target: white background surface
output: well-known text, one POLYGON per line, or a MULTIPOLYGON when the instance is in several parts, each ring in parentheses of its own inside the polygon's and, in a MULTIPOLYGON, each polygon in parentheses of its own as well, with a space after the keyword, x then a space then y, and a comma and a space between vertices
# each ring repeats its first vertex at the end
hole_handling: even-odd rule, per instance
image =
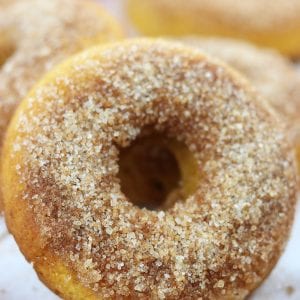
MULTIPOLYGON (((31 265, 25 261, 25 260, 11 236, 7 234, 3 218, 0 217, 0 300, 57 300, 58 298, 43 285, 38 279, 31 265)), ((298 201, 296 218, 291 237, 284 254, 275 268, 269 277, 257 291, 252 295, 251 300, 300 300, 300 207, 300 202, 298 201)), ((127 32, 131 35, 135 32, 128 26, 119 5, 120 0, 102 0, 103 3, 122 21, 127 32)))

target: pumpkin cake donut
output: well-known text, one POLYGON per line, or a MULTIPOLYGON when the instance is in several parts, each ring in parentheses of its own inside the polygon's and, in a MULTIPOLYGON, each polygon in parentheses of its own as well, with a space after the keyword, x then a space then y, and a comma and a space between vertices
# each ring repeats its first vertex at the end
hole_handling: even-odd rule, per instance
POLYGON ((71 55, 89 46, 122 38, 122 30, 112 17, 107 14, 98 4, 88 0, 53 0, 49 1, 37 0, 29 0, 27 1, 15 1, 0 10, 0 125, 0 149, 7 125, 16 107, 29 90, 39 78, 56 64, 71 55))
POLYGON ((102 42, 108 42, 122 37, 122 33, 121 29, 114 19, 110 16, 97 4, 92 1, 74 0, 59 1, 59 0, 48 1, 36 0, 30 0, 26 1, 17 1, 0 11, 0 30, 1 34, 0 43, 0 52, 7 56, 1 58, 2 65, 0 71, 1 80, 0 83, 0 136, 2 138, 11 115, 17 104, 26 94, 40 76, 53 67, 56 63, 86 47, 102 42))
POLYGON ((243 299, 260 284, 273 268, 286 244, 293 218, 296 195, 296 173, 293 153, 274 114, 261 104, 257 95, 243 78, 228 67, 207 57, 198 50, 181 44, 158 40, 140 39, 92 48, 68 60, 45 77, 30 93, 19 107, 10 125, 3 148, 2 169, 2 181, 7 223, 21 250, 46 285, 65 299, 243 299), (145 177, 142 187, 147 183, 151 186, 142 193, 136 181, 127 178, 145 177), (161 196, 165 192, 165 198, 157 202, 153 195, 161 196), (146 201, 136 201, 145 196, 146 201))
POLYGON ((127 6, 129 15, 134 24, 141 33, 152 36, 179 35, 188 35, 217 36, 230 37, 247 40, 262 46, 276 48, 284 54, 297 58, 300 56, 300 2, 297 0, 277 0, 273 1, 267 0, 245 0, 241 1, 231 0, 191 0, 187 1, 181 0, 127 0, 128 4, 127 6))
POLYGON ((0 134, 2 139, 6 127, 12 113, 18 103, 26 94, 33 85, 37 79, 56 64, 68 56, 77 52, 84 48, 98 43, 111 41, 122 37, 122 32, 119 26, 112 17, 107 14, 100 6, 92 1, 75 0, 53 1, 29 0, 15 3, 0 12, 0 53, 4 53, 5 57, 1 58, 2 65, 0 69, 0 74, 1 78, 0 85, 0 134))
POLYGON ((264 48, 259 48, 249 43, 239 41, 230 39, 220 38, 204 38, 190 37, 181 39, 186 44, 199 48, 213 56, 219 58, 242 73, 253 85, 282 118, 287 125, 287 127, 291 141, 295 145, 298 159, 298 168, 300 172, 300 76, 294 65, 288 60, 273 50, 264 48))

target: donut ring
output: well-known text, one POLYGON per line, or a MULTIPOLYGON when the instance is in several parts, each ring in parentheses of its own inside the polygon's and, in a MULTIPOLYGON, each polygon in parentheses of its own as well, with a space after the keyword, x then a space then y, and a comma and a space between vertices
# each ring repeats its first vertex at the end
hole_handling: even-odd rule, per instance
POLYGON ((129 15, 136 26, 143 34, 154 36, 167 35, 189 35, 194 34, 206 36, 217 36, 232 37, 251 41, 259 45, 277 49, 284 54, 294 57, 300 57, 300 2, 297 0, 279 0, 270 2, 269 0, 250 0, 246 1, 224 0, 192 0, 188 1, 176 0, 128 0, 128 9, 129 15))
POLYGON ((296 196, 296 181, 292 151, 274 116, 257 101, 258 97, 234 71, 206 57, 198 50, 174 43, 148 40, 134 40, 88 50, 64 63, 41 81, 19 107, 9 127, 3 150, 2 169, 2 182, 7 222, 9 228, 27 259, 32 262, 39 276, 46 285, 65 299, 125 298, 130 299, 242 299, 258 286, 271 270, 282 252, 291 226, 296 196), (189 148, 189 155, 195 158, 199 179, 194 192, 184 199, 180 199, 164 210, 154 211, 140 208, 129 201, 120 188, 118 157, 120 150, 129 146, 146 126, 151 126, 155 131, 180 141, 189 148))
MULTIPOLYGON (((99 6, 91 1, 73 0, 60 1, 56 0, 50 1, 30 0, 28 1, 20 1, 7 7, 0 12, 0 53, 4 53, 7 59, 0 69, 0 75, 1 79, 0 84, 0 140, 2 140, 5 129, 12 114, 17 104, 27 93, 39 77, 56 64, 72 54, 84 48, 97 43, 110 41, 122 37, 120 26, 99 6), (8 52, 11 56, 7 57, 8 52)), ((4 62, 4 57, 2 57, 1 61, 4 62)))
POLYGON ((221 59, 245 75, 258 91, 271 105, 282 118, 287 125, 292 143, 295 144, 298 160, 298 169, 300 173, 300 76, 291 62, 277 53, 269 49, 262 48, 258 48, 248 43, 229 39, 213 38, 192 38, 183 39, 184 43, 197 47, 210 54, 221 59))

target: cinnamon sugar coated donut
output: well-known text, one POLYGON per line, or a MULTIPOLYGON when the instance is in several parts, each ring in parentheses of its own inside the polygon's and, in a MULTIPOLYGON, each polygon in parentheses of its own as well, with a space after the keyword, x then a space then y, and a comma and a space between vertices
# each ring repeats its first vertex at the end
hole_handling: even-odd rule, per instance
MULTIPOLYGON (((198 50, 174 43, 142 39, 90 49, 62 64, 42 80, 19 107, 10 125, 3 149, 2 178, 7 224, 24 254, 45 284, 65 299, 243 299, 264 280, 279 258, 288 237, 293 218, 296 189, 294 157, 275 116, 259 103, 257 95, 237 73, 207 57, 198 50), (147 209, 133 203, 123 191, 120 175, 120 154, 148 132, 174 140, 188 151, 181 151, 178 161, 179 168, 186 165, 197 170, 197 182, 190 188, 187 196, 183 196, 187 184, 194 179, 194 174, 181 174, 182 180, 172 202, 163 209, 147 209)), ((181 147, 171 143, 175 153, 181 147)), ((155 146, 156 138, 147 140, 155 146)))
POLYGON ((56 64, 70 55, 86 47, 102 42, 106 42, 114 40, 122 36, 121 30, 118 24, 97 4, 91 1, 75 0, 67 0, 63 1, 55 0, 51 1, 35 0, 30 0, 26 1, 15 1, 5 9, 0 10, 0 52, 6 56, 0 59, 3 64, 0 69, 0 75, 1 79, 0 84, 0 139, 2 139, 5 129, 13 111, 18 103, 27 93, 39 77, 56 64))
POLYGON ((246 0, 242 1, 230 0, 191 0, 187 1, 181 0, 128 0, 128 13, 136 27, 144 34, 153 36, 170 35, 188 35, 195 34, 207 36, 219 36, 232 37, 251 41, 259 45, 278 49, 283 53, 290 56, 296 57, 300 57, 300 1, 296 0, 246 0))
POLYGON ((221 59, 238 70, 249 79, 249 80, 271 105, 282 118, 287 125, 291 141, 295 144, 298 158, 298 168, 300 165, 300 76, 295 67, 291 62, 277 53, 269 49, 259 48, 247 43, 229 39, 213 38, 199 38, 192 37, 181 40, 189 45, 197 47, 210 54, 221 59))

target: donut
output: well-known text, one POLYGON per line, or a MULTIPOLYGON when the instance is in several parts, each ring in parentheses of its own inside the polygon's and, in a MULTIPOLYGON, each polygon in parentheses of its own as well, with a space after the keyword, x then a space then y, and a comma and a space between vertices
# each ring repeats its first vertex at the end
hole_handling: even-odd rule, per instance
POLYGON ((102 8, 92 1, 74 0, 66 0, 62 1, 56 0, 47 1, 37 0, 30 0, 26 1, 15 1, 0 10, 0 128, 0 149, 7 125, 17 105, 42 75, 63 59, 91 45, 103 42, 108 42, 122 37, 122 31, 114 19, 105 12, 102 8))
POLYGON ((237 1, 233 0, 192 0, 188 1, 176 0, 127 0, 127 6, 128 14, 133 23, 140 32, 151 36, 170 35, 189 35, 193 34, 205 36, 216 36, 231 37, 251 41, 259 45, 277 49, 284 54, 296 58, 300 57, 300 2, 297 0, 278 0, 274 1, 264 0, 237 1))
POLYGON ((260 102, 260 97, 239 74, 191 47, 162 40, 135 39, 89 49, 68 60, 46 75, 19 106, 11 122, 4 142, 2 160, 2 184, 7 225, 25 256, 33 265, 41 280, 51 289, 65 299, 243 299, 264 280, 277 261, 286 243, 292 223, 296 196, 296 175, 293 151, 275 114, 260 102), (138 176, 143 178, 141 186, 134 181, 138 176), (146 183, 150 189, 143 189, 146 183))
POLYGON ((118 24, 99 6, 92 1, 74 0, 67 0, 62 2, 58 0, 51 1, 31 0, 26 1, 17 1, 4 10, 0 12, 0 31, 1 35, 0 42, 1 58, 2 66, 0 70, 1 81, 0 86, 0 134, 2 139, 5 128, 17 104, 40 77, 48 70, 68 56, 84 48, 97 43, 111 41, 122 37, 122 32, 118 24))
POLYGON ((291 142, 295 145, 298 159, 298 168, 300 173, 300 77, 299 73, 291 62, 273 50, 265 48, 259 48, 249 43, 239 41, 230 39, 220 38, 203 38, 189 37, 182 39, 182 42, 192 46, 197 47, 210 54, 221 59, 239 71, 252 83, 257 90, 272 107, 281 117, 287 125, 288 130, 291 142))

